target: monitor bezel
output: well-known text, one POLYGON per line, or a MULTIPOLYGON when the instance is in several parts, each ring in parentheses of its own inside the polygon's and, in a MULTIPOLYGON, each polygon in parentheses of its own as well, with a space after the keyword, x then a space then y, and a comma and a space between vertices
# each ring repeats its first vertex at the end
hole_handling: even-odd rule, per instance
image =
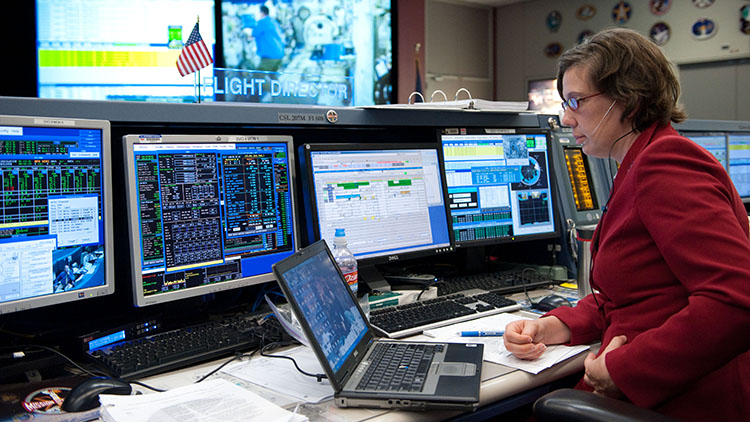
POLYGON ((111 137, 111 126, 108 120, 61 117, 0 115, 0 126, 15 126, 72 129, 92 129, 101 131, 102 136, 101 165, 102 198, 103 198, 102 210, 104 221, 103 243, 105 250, 103 263, 104 267, 104 285, 78 289, 4 302, 0 302, 0 314, 4 314, 45 307, 115 294, 114 266, 115 254, 113 236, 113 223, 112 170, 111 137))
MULTIPOLYGON (((730 165, 731 157, 730 159, 731 151, 731 145, 730 138, 733 136, 743 136, 750 137, 750 131, 747 132, 743 131, 732 130, 724 132, 726 136, 727 156, 727 171, 733 184, 735 180, 731 178, 730 165)), ((740 194, 740 197, 743 203, 750 204, 750 194, 744 196, 740 194)), ((738 192, 739 195, 739 189, 738 192)))
MULTIPOLYGON (((439 170, 443 168, 439 145, 435 143, 401 143, 379 144, 355 143, 309 143, 301 146, 303 151, 302 172, 305 179, 305 203, 308 240, 310 244, 321 239, 318 211, 316 203, 315 186, 311 156, 311 152, 330 151, 371 151, 394 150, 415 150, 426 149, 435 150, 437 155, 439 170)), ((453 252, 455 248, 455 243, 453 239, 450 215, 447 205, 447 183, 441 170, 440 175, 444 209, 448 233, 449 245, 440 248, 430 247, 424 249, 384 254, 375 257, 357 258, 358 264, 364 267, 371 267, 377 265, 389 263, 395 263, 416 258, 453 252)))
POLYGON ((547 152, 547 162, 549 178, 549 199, 551 203, 551 220, 555 229, 549 232, 517 235, 501 238, 486 239, 460 242, 453 239, 457 249, 461 249, 482 246, 488 246, 529 241, 531 240, 556 238, 560 236, 560 224, 557 218, 558 209, 557 198, 557 185, 552 148, 552 137, 549 129, 537 128, 480 127, 476 128, 452 128, 438 128, 438 133, 440 160, 443 165, 443 178, 446 179, 443 140, 443 135, 460 135, 469 131, 484 131, 484 134, 512 135, 535 134, 542 134, 546 136, 547 152))
POLYGON ((286 143, 287 151, 288 176, 292 224, 292 248, 279 256, 279 260, 292 255, 299 249, 299 234, 295 198, 295 160, 292 135, 231 135, 226 134, 198 135, 171 135, 123 135, 123 142, 125 169, 125 186, 127 204, 128 233, 130 244, 131 284, 134 307, 143 307, 177 301, 194 297, 276 281, 271 267, 263 273, 222 282, 162 293, 146 297, 143 292, 140 232, 137 199, 137 189, 134 168, 134 146, 138 144, 146 144, 161 143, 165 144, 238 143, 286 143))

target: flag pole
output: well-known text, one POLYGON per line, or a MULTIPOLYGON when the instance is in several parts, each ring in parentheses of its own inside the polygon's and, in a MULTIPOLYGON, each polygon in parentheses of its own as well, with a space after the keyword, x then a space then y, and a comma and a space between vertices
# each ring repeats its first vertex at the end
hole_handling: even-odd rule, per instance
MULTIPOLYGON (((200 71, 200 67, 197 71, 196 78, 197 76, 198 81, 197 85, 198 93, 198 102, 200 105, 201 99, 201 90, 200 71)), ((198 28, 199 30, 199 14, 197 17, 196 25, 198 28)))

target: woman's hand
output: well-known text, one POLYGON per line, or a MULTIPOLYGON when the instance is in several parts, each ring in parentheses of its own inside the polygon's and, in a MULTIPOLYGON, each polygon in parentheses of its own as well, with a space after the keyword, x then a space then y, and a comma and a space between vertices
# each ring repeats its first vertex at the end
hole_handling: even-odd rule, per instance
POLYGON ((615 384, 611 378, 606 366, 605 357, 607 353, 620 347, 628 342, 626 336, 622 335, 613 338, 602 353, 597 357, 592 352, 586 357, 584 364, 585 370, 584 381, 594 389, 594 393, 604 396, 615 398, 620 398, 623 394, 615 384))
POLYGON ((556 317, 551 316, 534 320, 529 320, 525 319, 513 321, 506 326, 503 336, 504 345, 506 349, 518 358, 528 360, 536 359, 542 355, 546 349, 546 344, 556 344, 568 342, 570 338, 570 329, 556 317))

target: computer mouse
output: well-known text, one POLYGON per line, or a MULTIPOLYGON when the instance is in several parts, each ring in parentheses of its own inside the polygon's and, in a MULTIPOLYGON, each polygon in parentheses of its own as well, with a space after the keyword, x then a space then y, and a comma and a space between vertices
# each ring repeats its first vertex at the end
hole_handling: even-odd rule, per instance
POLYGON ((129 395, 132 391, 130 384, 122 380, 109 378, 93 378, 82 382, 73 388, 63 402, 62 409, 67 412, 77 412, 89 410, 100 406, 99 398, 99 394, 129 395))
POLYGON ((569 300, 562 296, 554 294, 546 296, 538 302, 533 304, 533 308, 547 312, 561 306, 566 306, 571 307, 572 305, 569 300))

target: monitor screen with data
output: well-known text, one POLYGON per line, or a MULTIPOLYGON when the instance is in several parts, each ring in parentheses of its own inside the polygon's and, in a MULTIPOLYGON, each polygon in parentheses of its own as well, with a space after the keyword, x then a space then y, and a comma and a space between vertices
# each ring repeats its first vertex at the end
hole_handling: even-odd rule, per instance
POLYGON ((738 192, 745 202, 750 202, 750 132, 740 133, 728 133, 728 158, 729 174, 738 192))
POLYGON ((391 262, 405 258, 451 251, 454 247, 450 237, 450 226, 446 208, 445 185, 441 174, 438 150, 435 145, 419 144, 368 145, 364 144, 305 144, 304 148, 310 199, 309 234, 313 240, 324 239, 332 247, 336 228, 344 228, 349 248, 358 260, 367 260, 372 263, 391 262))
POLYGON ((598 209, 599 206, 593 181, 590 165, 581 148, 571 147, 563 147, 569 183, 573 194, 575 206, 578 211, 588 211, 598 209))
POLYGON ((694 132, 682 132, 683 135, 704 148, 713 155, 722 165, 726 169, 728 169, 727 155, 728 151, 727 138, 726 134, 721 132, 712 133, 694 132))
POLYGON ((452 218, 453 232, 456 246, 463 247, 545 237, 555 237, 557 233, 553 203, 554 199, 550 160, 549 133, 544 130, 500 129, 492 128, 452 128, 442 130, 441 137, 445 176, 448 187, 448 202, 452 218))
POLYGON ((2 181, 2 205, 0 209, 0 314, 48 306, 111 294, 114 290, 111 194, 110 122, 106 121, 65 118, 0 116, 0 177, 2 181))
POLYGON ((136 306, 145 306, 273 281, 272 265, 295 252, 297 239, 294 209, 293 178, 294 161, 291 136, 162 135, 128 135, 124 137, 134 300, 136 306))
MULTIPOLYGON (((196 94, 196 75, 210 76, 213 72, 213 64, 194 74, 182 76, 177 68, 176 63, 198 19, 200 36, 214 60, 216 0, 36 0, 35 42, 37 47, 37 95, 42 98, 177 102, 194 102, 196 94)), ((33 28, 35 22, 24 22, 33 28)))

